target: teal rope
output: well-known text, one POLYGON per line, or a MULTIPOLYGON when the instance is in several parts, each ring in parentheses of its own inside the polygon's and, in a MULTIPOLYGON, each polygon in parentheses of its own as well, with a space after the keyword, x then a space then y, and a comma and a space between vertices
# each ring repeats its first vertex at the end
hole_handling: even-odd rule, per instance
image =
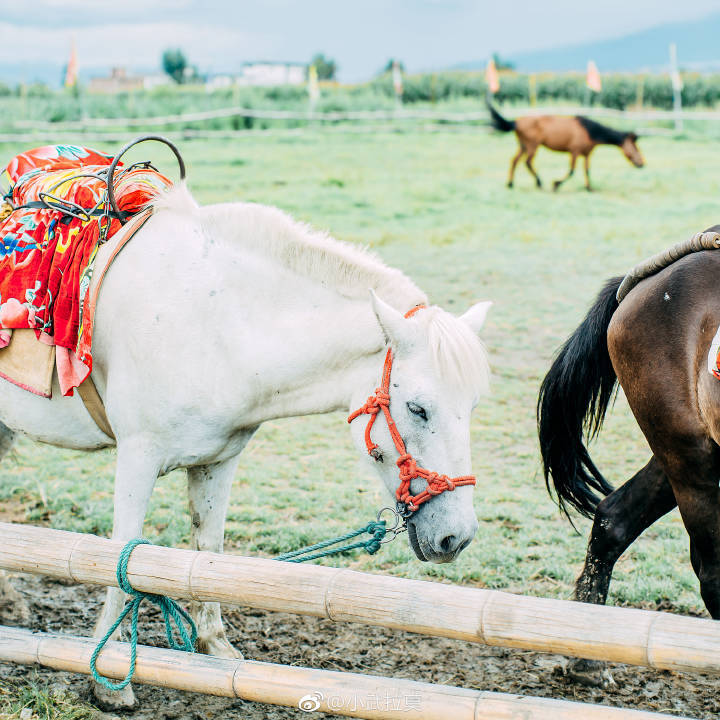
POLYGON ((130 556, 135 547, 141 544, 151 544, 146 539, 135 539, 128 542, 120 553, 116 574, 118 584, 123 591, 131 596, 119 617, 100 641, 93 653, 90 662, 90 667, 93 678, 99 683, 110 690, 121 690, 129 684, 135 671, 138 636, 138 618, 140 605, 145 598, 158 605, 162 611, 168 644, 172 649, 193 652, 197 637, 197 630, 189 614, 173 600, 165 596, 140 591, 133 588, 127 579, 127 567, 130 556), (121 682, 114 683, 99 674, 96 667, 97 659, 104 646, 129 613, 131 616, 130 666, 127 674, 121 682), (190 636, 184 626, 183 619, 190 629, 190 636), (176 642, 175 633, 180 635, 180 641, 176 642))
POLYGON ((274 559, 292 562, 305 562, 336 554, 348 552, 357 549, 363 549, 370 555, 375 554, 380 548, 387 532, 385 520, 369 522, 366 526, 332 539, 327 540, 280 555, 274 559), (366 533, 371 534, 370 539, 353 543, 342 547, 326 550, 330 546, 355 538, 366 533))

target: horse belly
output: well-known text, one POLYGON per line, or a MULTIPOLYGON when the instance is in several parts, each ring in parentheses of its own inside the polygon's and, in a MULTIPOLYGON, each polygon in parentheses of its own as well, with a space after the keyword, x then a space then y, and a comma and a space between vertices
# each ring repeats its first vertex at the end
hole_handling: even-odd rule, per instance
POLYGON ((573 151, 572 133, 565 131, 561 131, 557 133, 546 134, 543 144, 550 150, 561 152, 569 152, 573 151))
POLYGON ((31 393, 5 380, 0 380, 0 421, 11 429, 37 441, 71 449, 92 450, 112 445, 112 441, 100 431, 90 416, 77 393, 72 397, 63 397, 56 377, 53 382, 53 397, 49 399, 31 393))

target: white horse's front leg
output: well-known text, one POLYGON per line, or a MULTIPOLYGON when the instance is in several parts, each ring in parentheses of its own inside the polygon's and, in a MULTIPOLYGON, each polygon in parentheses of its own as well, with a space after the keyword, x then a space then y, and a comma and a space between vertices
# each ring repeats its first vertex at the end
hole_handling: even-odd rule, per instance
MULTIPOLYGON (((29 607, 25 599, 12 586, 5 572, 0 569, 0 622, 7 623, 16 623, 24 626, 29 624, 31 615, 29 607)), ((12 449, 14 433, 0 422, 0 460, 12 449)))
MULTIPOLYGON (((231 486, 238 465, 239 455, 228 460, 215 464, 188 468, 188 489, 191 520, 191 547, 196 550, 216 552, 223 552, 224 528, 231 486)), ((227 639, 222 621, 219 602, 202 603, 193 602, 190 607, 190 611, 196 623, 198 632, 198 651, 208 654, 226 658, 242 658, 241 653, 234 648, 227 639)))
MULTIPOLYGON (((118 448, 114 494, 114 512, 113 539, 127 541, 141 537, 149 500, 159 472, 159 460, 148 445, 140 439, 118 443, 118 448)), ((119 616, 124 606, 126 599, 125 593, 118 588, 110 587, 107 592, 106 600, 94 631, 94 638, 102 638, 119 616)), ((112 691, 93 681, 93 693, 103 709, 115 710, 128 709, 137 705, 131 684, 119 691, 112 691)), ((120 633, 119 628, 113 635, 112 640, 119 640, 120 633)))

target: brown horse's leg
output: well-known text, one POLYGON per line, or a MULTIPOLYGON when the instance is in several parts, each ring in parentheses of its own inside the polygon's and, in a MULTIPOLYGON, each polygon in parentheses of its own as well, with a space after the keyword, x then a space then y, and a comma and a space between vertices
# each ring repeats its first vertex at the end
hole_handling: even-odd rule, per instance
POLYGON ((510 169, 507 187, 512 189, 514 182, 514 175, 517 164, 526 151, 524 147, 521 143, 517 153, 512 159, 510 169))
POLYGON ((574 599, 583 602, 602 604, 606 602, 613 567, 620 555, 653 523, 676 506, 676 501, 671 487, 657 459, 653 456, 648 464, 622 486, 613 492, 600 503, 596 511, 584 568, 576 584, 574 599))
POLYGON ((720 619, 720 493, 717 482, 720 466, 717 460, 717 453, 706 453, 701 451, 696 453, 689 453, 675 459, 674 470, 677 474, 674 485, 680 511, 691 541, 691 560, 700 584, 700 589, 703 600, 711 616, 715 619, 720 619))
POLYGON ((590 182, 589 169, 589 153, 584 155, 584 163, 585 183, 585 187, 587 191, 591 191, 592 189, 590 182))
POLYGON ((575 169, 576 161, 578 156, 576 152, 571 154, 570 166, 568 174, 563 178, 559 180, 553 181, 553 191, 557 191, 562 184, 566 181, 571 178, 574 173, 575 169))
MULTIPOLYGON (((596 511, 584 568, 576 583, 574 599, 581 602, 602 604, 606 602, 613 569, 617 560, 639 535, 661 517, 675 507, 676 501, 670 485, 657 459, 653 457, 645 467, 601 502, 596 511)), ((566 671, 570 678, 585 685, 606 687, 614 683, 605 662, 577 659, 570 662, 566 671)))
POLYGON ((532 162, 536 153, 538 146, 534 145, 535 146, 530 146, 527 150, 527 156, 525 162, 528 169, 535 179, 537 188, 542 188, 542 182, 532 165, 532 162))

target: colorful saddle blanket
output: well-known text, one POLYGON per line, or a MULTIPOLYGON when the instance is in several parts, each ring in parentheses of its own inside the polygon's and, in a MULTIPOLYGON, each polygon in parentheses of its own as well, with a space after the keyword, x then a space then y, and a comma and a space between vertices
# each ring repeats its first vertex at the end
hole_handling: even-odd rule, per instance
MULTIPOLYGON (((0 175, 0 192, 10 213, 0 221, 0 348, 7 346, 13 329, 33 327, 39 340, 57 347, 56 358, 62 392, 68 396, 91 373, 92 365, 89 322, 84 322, 84 309, 99 239, 110 237, 122 226, 119 219, 106 215, 106 183, 98 175, 112 163, 112 156, 79 146, 59 145, 37 148, 16 156, 0 175), (73 208, 71 203, 90 212, 73 214, 45 207, 43 200, 73 208)), ((114 189, 118 208, 124 215, 137 213, 155 198, 159 191, 170 187, 170 181, 147 164, 124 168, 120 164, 115 175, 114 189)))

